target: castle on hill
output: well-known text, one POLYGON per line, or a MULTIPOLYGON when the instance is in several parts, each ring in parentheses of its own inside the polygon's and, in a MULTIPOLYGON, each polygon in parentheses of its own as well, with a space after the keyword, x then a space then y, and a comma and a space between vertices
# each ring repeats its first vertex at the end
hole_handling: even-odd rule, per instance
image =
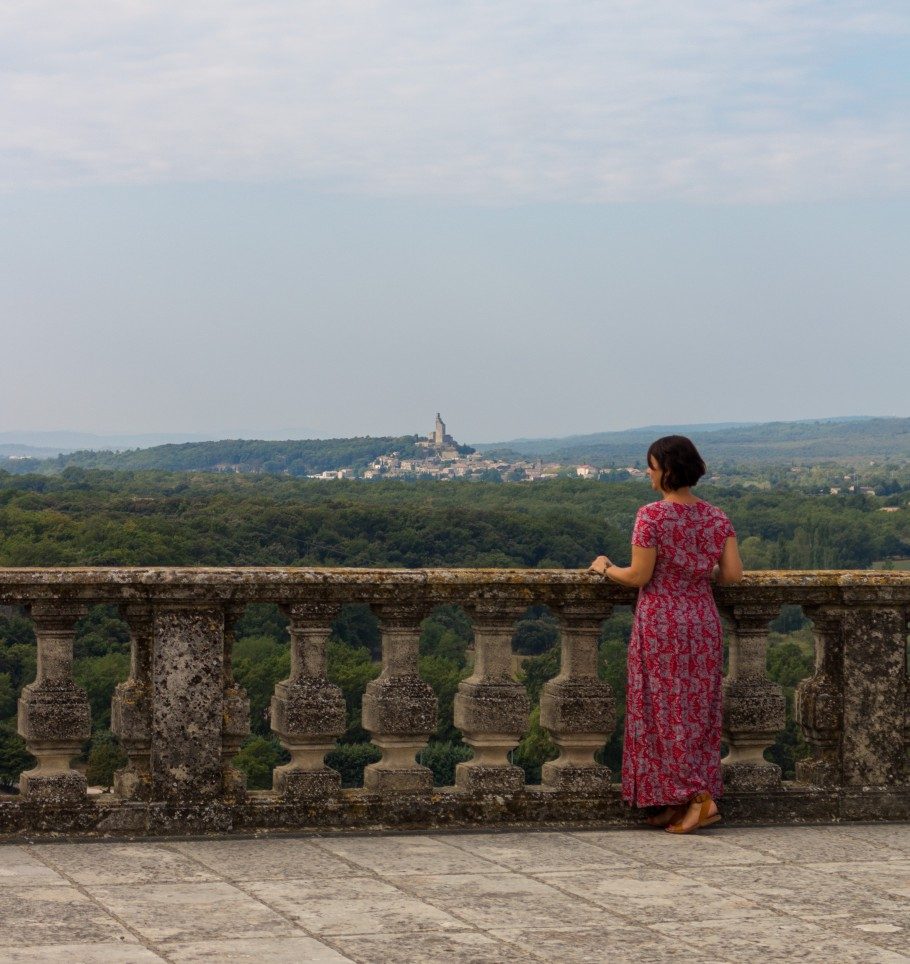
POLYGON ((437 411, 434 429, 428 436, 417 441, 417 447, 432 449, 443 459, 453 459, 458 457, 457 443, 451 435, 446 433, 446 425, 437 411))

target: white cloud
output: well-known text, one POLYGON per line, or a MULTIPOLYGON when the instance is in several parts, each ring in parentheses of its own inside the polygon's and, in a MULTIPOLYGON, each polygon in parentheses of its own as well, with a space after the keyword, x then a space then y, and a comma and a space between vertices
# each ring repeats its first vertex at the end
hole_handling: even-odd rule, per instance
POLYGON ((905 3, 777 0, 461 0, 261 0, 257 2, 144 0, 7 1, 0 3, 0 178, 7 190, 36 185, 222 180, 259 181, 302 179, 332 190, 379 194, 461 197, 487 202, 525 200, 616 201, 658 199, 760 201, 906 196, 910 190, 910 89, 906 72, 889 84, 871 83, 863 66, 910 37, 905 3))

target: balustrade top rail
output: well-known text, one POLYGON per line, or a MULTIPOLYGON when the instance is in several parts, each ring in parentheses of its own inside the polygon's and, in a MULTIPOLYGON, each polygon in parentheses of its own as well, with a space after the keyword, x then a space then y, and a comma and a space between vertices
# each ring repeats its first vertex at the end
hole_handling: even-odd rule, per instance
MULTIPOLYGON (((0 604, 26 606, 35 625, 39 672, 20 697, 18 728, 38 766, 22 774, 19 795, 0 798, 0 830, 166 832, 280 827, 473 824, 495 821, 626 820, 617 787, 598 755, 615 728, 616 706, 610 686, 598 676, 599 632, 614 606, 633 603, 637 592, 581 570, 141 567, 0 568, 0 604), (111 705, 111 727, 130 761, 115 777, 115 795, 102 801, 87 797, 85 777, 72 763, 91 734, 90 701, 73 677, 73 644, 78 620, 96 603, 116 604, 132 633, 130 678, 118 685, 111 705), (235 627, 247 603, 277 603, 288 618, 291 660, 289 678, 275 685, 269 724, 291 760, 273 771, 273 790, 251 794, 231 761, 250 732, 250 701, 231 671, 235 627), (327 676, 326 646, 342 605, 367 603, 379 617, 383 670, 365 689, 361 722, 382 758, 366 767, 363 790, 341 790, 341 776, 324 762, 350 723, 343 693, 327 676), (420 622, 434 607, 448 602, 463 606, 475 629, 472 674, 458 684, 453 721, 473 755, 457 765, 453 787, 433 787, 433 773, 418 761, 437 727, 438 697, 419 674, 420 622), (559 753, 542 767, 541 785, 531 786, 509 756, 528 728, 531 709, 526 688, 511 675, 514 626, 529 606, 550 606, 560 626, 560 671, 540 692, 540 721, 559 753)), ((735 586, 715 587, 715 598, 728 627, 729 667, 724 682, 724 778, 727 815, 756 820, 910 818, 907 634, 910 611, 910 571, 757 571, 735 586), (763 755, 785 725, 785 693, 765 672, 769 625, 787 603, 803 605, 815 635, 815 670, 797 686, 794 715, 808 751, 791 783, 763 755)))
MULTIPOLYGON (((27 604, 37 599, 60 597, 119 601, 207 596, 215 601, 276 601, 320 591, 352 603, 361 598, 378 601, 384 594, 424 596, 434 604, 482 594, 533 596, 536 602, 583 599, 618 604, 634 600, 637 592, 581 570, 551 569, 435 568, 417 569, 323 567, 40 567, 0 568, 0 604, 27 604)), ((859 602, 864 599, 900 603, 910 602, 910 571, 860 570, 764 570, 747 572, 739 585, 715 588, 715 595, 721 604, 762 597, 785 603, 859 602)))

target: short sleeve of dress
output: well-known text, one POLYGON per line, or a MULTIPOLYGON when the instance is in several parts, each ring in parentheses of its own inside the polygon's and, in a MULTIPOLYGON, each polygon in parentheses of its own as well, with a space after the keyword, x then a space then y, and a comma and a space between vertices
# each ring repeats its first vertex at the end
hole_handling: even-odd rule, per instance
POLYGON ((723 541, 725 542, 727 538, 734 537, 735 539, 736 533, 732 523, 728 517, 724 516, 722 529, 723 535, 723 541))
POLYGON ((638 511, 633 529, 631 541, 632 545, 644 548, 657 548, 657 526, 653 519, 649 517, 648 511, 648 507, 644 506, 638 511))

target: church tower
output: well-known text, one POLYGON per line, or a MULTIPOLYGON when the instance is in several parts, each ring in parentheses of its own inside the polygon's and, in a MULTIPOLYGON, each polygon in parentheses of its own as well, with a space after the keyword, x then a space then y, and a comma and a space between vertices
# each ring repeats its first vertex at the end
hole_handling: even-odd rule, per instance
POLYGON ((445 429, 445 425, 440 416, 440 413, 437 412, 436 417, 434 435, 434 445, 437 447, 442 447, 445 442, 445 438, 446 434, 445 429))

